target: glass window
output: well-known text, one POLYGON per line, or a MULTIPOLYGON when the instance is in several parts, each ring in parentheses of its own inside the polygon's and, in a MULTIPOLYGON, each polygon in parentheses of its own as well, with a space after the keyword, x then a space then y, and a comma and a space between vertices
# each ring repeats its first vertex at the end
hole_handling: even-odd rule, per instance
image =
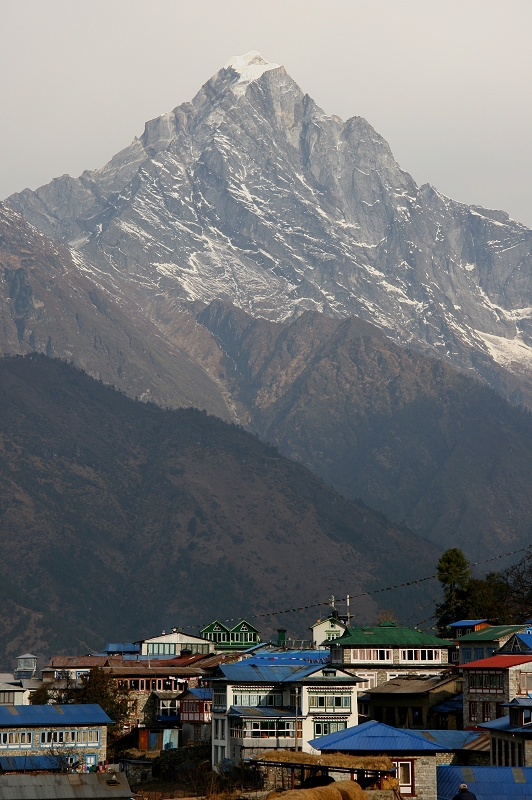
POLYGON ((398 762, 395 762, 397 767, 397 777, 399 781, 400 789, 407 794, 412 794, 414 793, 412 769, 412 763, 408 761, 402 761, 398 762))

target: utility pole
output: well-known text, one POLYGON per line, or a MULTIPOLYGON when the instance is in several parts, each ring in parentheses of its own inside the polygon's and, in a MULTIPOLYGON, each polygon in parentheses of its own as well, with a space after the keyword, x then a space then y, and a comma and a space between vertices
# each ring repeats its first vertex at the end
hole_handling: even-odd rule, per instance
POLYGON ((350 596, 348 595, 346 596, 347 612, 347 627, 351 626, 350 625, 350 596))
POLYGON ((295 730, 295 752, 298 752, 299 747, 298 746, 298 715, 299 697, 299 693, 300 689, 296 685, 295 690, 295 718, 294 722, 295 730))

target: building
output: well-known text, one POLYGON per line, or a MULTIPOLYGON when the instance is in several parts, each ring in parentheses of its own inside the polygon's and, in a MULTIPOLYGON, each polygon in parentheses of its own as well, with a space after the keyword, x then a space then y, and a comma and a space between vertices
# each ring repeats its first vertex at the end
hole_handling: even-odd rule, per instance
POLYGON ((449 625, 451 629, 454 640, 462 637, 490 626, 488 619, 480 619, 478 620, 462 620, 454 622, 449 625))
POLYGON ((447 675, 440 677, 423 678, 415 676, 405 676, 393 679, 379 686, 367 690, 370 700, 370 718, 394 727, 407 728, 430 728, 437 727, 437 712, 433 709, 441 703, 454 697, 461 690, 462 678, 456 675, 447 675))
POLYGON ((348 626, 339 618, 338 614, 333 613, 325 619, 318 619, 316 623, 309 628, 312 630, 312 639, 314 647, 318 648, 324 646, 329 642, 338 638, 344 634, 348 626))
POLYGON ((288 651, 270 659, 250 659, 231 665, 220 664, 219 672, 208 681, 213 690, 213 728, 212 761, 214 765, 228 756, 236 765, 244 758, 268 748, 293 749, 296 744, 296 735, 300 749, 308 751, 308 740, 345 728, 357 723, 357 677, 323 662, 324 655, 314 651, 304 655, 297 651, 288 651))
POLYGON ((168 634, 163 631, 161 635, 146 639, 134 644, 140 644, 141 651, 141 655, 147 655, 157 657, 179 657, 186 654, 204 654, 213 653, 215 648, 212 642, 208 641, 204 638, 190 634, 186 634, 176 628, 173 628, 168 634))
POLYGON ((489 757, 489 743, 486 737, 481 734, 462 731, 418 731, 400 730, 375 721, 368 722, 310 742, 310 745, 322 754, 332 752, 363 756, 386 754, 396 766, 396 775, 399 781, 401 795, 422 800, 437 800, 437 768, 441 763, 473 762, 479 758, 486 762, 489 757))
POLYGON ((246 620, 241 620, 234 626, 230 628, 216 619, 215 621, 204 627, 200 632, 205 639, 212 643, 216 651, 228 652, 247 649, 261 643, 261 639, 259 630, 246 620))
POLYGON ((484 625, 484 626, 463 635, 456 639, 455 642, 459 649, 458 663, 461 665, 469 662, 491 657, 515 634, 526 630, 526 626, 510 625, 484 625))
POLYGON ((527 627, 524 633, 514 633, 499 650, 497 654, 515 654, 519 653, 528 654, 532 654, 532 628, 527 627))
POLYGON ((182 740, 184 744, 190 741, 197 742, 211 740, 212 709, 212 689, 208 688, 194 688, 185 691, 179 698, 180 709, 179 710, 179 716, 182 727, 183 736, 182 740))
POLYGON ((475 727, 505 715, 504 706, 517 697, 527 697, 532 690, 532 655, 497 655, 461 665, 464 675, 463 692, 463 715, 465 728, 475 727))
POLYGON ((106 759, 107 737, 107 727, 112 721, 99 705, 87 704, 72 704, 68 705, 46 705, 0 706, 0 757, 17 756, 38 756, 47 755, 60 760, 64 764, 78 764, 80 769, 87 769, 106 759))
POLYGON ((88 675, 92 668, 97 667, 112 675, 118 687, 129 690, 130 702, 130 712, 129 725, 133 727, 150 727, 154 729, 165 727, 174 727, 177 720, 178 698, 184 690, 198 683, 207 673, 197 664, 209 656, 194 655, 177 658, 140 660, 124 659, 119 656, 53 656, 42 672, 44 682, 69 680, 74 683, 84 676, 88 675), (167 712, 172 708, 176 710, 175 718, 170 719, 167 712))
POLYGON ((502 704, 505 715, 482 725, 482 729, 486 729, 490 732, 491 740, 491 766, 512 767, 532 767, 532 698, 528 697, 513 698, 510 703, 502 704))
POLYGON ((0 705, 25 705, 29 704, 31 696, 36 689, 40 687, 42 683, 41 679, 36 677, 38 658, 32 654, 26 653, 16 658, 17 665, 13 673, 14 674, 4 673, 0 675, 0 705))
POLYGON ((365 684, 362 688, 372 688, 402 675, 411 674, 428 676, 439 675, 448 665, 448 650, 454 643, 414 629, 398 626, 392 622, 383 622, 378 625, 353 628, 348 628, 342 636, 330 643, 331 663, 351 670, 356 669, 356 674, 361 677, 365 676, 365 684))

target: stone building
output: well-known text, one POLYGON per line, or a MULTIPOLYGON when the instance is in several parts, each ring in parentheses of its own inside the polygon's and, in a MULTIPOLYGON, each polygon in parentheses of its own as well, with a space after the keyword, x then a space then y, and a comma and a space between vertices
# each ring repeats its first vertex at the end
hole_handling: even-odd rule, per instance
POLYGON ((532 655, 498 655, 463 664, 461 668, 464 674, 463 693, 463 710, 464 728, 473 728, 505 715, 505 705, 517 697, 527 697, 532 688, 532 655))
POLYGON ((107 727, 112 721, 99 705, 89 704, 72 704, 68 705, 42 705, 0 706, 0 757, 11 756, 37 756, 48 755, 59 760, 65 765, 76 765, 82 771, 87 769, 106 759, 107 739, 107 727))
POLYGON ((437 713, 433 708, 457 695, 461 690, 462 679, 458 676, 453 674, 440 677, 422 678, 415 676, 405 676, 393 679, 368 691, 370 698, 370 715, 371 719, 396 727, 405 728, 428 728, 437 727, 436 722, 437 713))

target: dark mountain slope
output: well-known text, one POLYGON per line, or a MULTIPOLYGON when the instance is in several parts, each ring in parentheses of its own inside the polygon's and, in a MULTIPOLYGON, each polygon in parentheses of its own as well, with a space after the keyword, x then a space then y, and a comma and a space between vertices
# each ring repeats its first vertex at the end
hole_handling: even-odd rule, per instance
POLYGON ((373 326, 356 318, 337 320, 309 311, 287 326, 253 318, 230 305, 217 301, 198 313, 198 320, 214 333, 227 357, 223 367, 239 402, 238 413, 262 438, 273 441, 284 454, 301 462, 349 498, 358 498, 444 547, 459 545, 472 557, 494 554, 528 543, 532 538, 532 416, 511 406, 490 389, 434 359, 400 348, 373 326))
MULTIPOLYGON (((0 643, 8 658, 23 648, 45 653, 54 637, 54 650, 82 648, 103 640, 136 638, 170 625, 207 622, 209 618, 276 610, 328 599, 332 591, 338 595, 415 578, 432 571, 439 549, 406 530, 389 524, 381 515, 342 498, 304 468, 288 460, 246 432, 195 410, 167 411, 126 398, 64 363, 34 355, 0 360, 0 575, 16 587, 19 596, 11 598, 13 615, 3 619, 0 643)), ((414 610, 421 590, 405 590, 407 595, 396 594, 401 614, 414 610)), ((362 598, 354 613, 366 620, 375 613, 374 601, 362 598)), ((288 623, 303 631, 311 618, 301 615, 288 623)))
POLYGON ((163 336, 160 330, 143 315, 138 313, 126 297, 118 304, 85 273, 77 268, 67 247, 49 239, 33 228, 19 214, 0 203, 0 354, 23 354, 35 351, 57 356, 73 362, 94 377, 125 391, 131 396, 154 401, 164 406, 195 406, 227 419, 231 417, 219 388, 197 362, 163 336))

